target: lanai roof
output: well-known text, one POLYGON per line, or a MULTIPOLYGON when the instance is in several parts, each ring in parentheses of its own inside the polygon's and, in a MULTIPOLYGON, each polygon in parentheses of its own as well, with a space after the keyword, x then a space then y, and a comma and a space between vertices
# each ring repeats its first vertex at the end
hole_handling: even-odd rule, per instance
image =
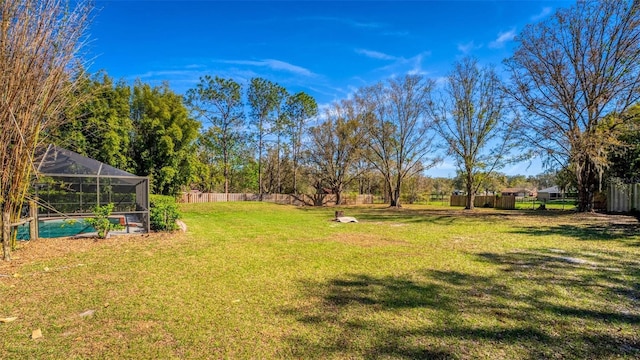
POLYGON ((42 175, 83 176, 125 177, 132 178, 142 178, 140 177, 87 157, 66 149, 50 144, 46 149, 36 156, 37 172, 42 175))

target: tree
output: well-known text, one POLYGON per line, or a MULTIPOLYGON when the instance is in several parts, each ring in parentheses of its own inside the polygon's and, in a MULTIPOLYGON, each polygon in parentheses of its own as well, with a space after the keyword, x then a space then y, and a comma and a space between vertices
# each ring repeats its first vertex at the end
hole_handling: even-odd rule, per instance
POLYGON ((402 78, 388 80, 387 82, 360 89, 358 97, 365 107, 366 115, 366 125, 368 132, 368 151, 366 155, 371 164, 383 175, 391 207, 400 207, 400 195, 403 179, 433 166, 440 160, 436 157, 428 157, 434 153, 432 132, 433 126, 427 115, 430 94, 434 85, 433 81, 419 75, 407 75, 402 78))
POLYGON ((507 181, 507 177, 502 173, 493 171, 489 174, 483 174, 480 176, 482 180, 479 185, 478 189, 484 191, 485 195, 488 195, 490 192, 494 194, 497 193, 506 187, 507 181))
POLYGON ((133 90, 132 111, 132 118, 135 129, 133 160, 136 165, 136 173, 151 177, 152 192, 164 195, 174 195, 184 186, 190 183, 194 179, 196 162, 194 143, 198 135, 200 123, 190 117, 181 97, 170 90, 167 84, 154 88, 137 80, 133 90))
POLYGON ((214 161, 218 160, 221 162, 224 180, 224 192, 228 195, 232 160, 239 149, 240 143, 244 137, 243 128, 245 122, 243 109, 244 105, 242 99, 242 86, 232 79, 213 78, 207 75, 201 78, 195 89, 188 90, 186 96, 186 102, 195 117, 206 121, 212 126, 205 133, 208 139, 205 143, 212 152, 221 155, 212 157, 214 161))
POLYGON ((617 178, 626 183, 640 183, 640 103, 633 106, 623 115, 627 121, 621 131, 619 137, 619 146, 616 146, 609 155, 609 160, 611 165, 607 172, 607 178, 617 178))
POLYGON ((261 199, 264 191, 262 177, 262 158, 266 137, 273 132, 275 122, 272 113, 280 103, 279 94, 281 87, 274 83, 262 78, 253 78, 250 83, 248 93, 248 100, 256 133, 256 141, 258 149, 258 189, 261 199))
POLYGON ((365 133, 362 122, 361 115, 356 112, 353 101, 345 100, 339 104, 335 104, 326 111, 325 121, 318 126, 310 128, 309 135, 310 135, 308 156, 309 165, 313 168, 312 172, 318 184, 322 184, 331 189, 336 196, 336 206, 341 204, 341 195, 345 187, 361 174, 355 171, 353 166, 361 154, 361 149, 364 145, 365 133))
POLYGON ((105 72, 99 72, 92 77, 82 76, 79 80, 79 86, 73 95, 84 100, 77 106, 67 110, 62 124, 52 131, 51 140, 59 145, 65 147, 78 153, 127 171, 132 171, 132 165, 130 157, 131 135, 133 131, 133 127, 130 117, 130 105, 131 91, 129 86, 122 81, 115 83, 105 72))
POLYGON ((4 260, 10 260, 11 223, 18 219, 34 170, 33 158, 42 136, 56 126, 61 118, 60 113, 73 102, 72 94, 79 69, 77 56, 90 12, 89 6, 83 1, 74 2, 72 6, 65 2, 57 0, 15 0, 0 2, 0 95, 0 199, 3 251, 4 260))
POLYGON ((556 172, 552 170, 548 170, 544 172, 533 176, 527 176, 527 182, 533 184, 536 188, 541 189, 548 188, 557 185, 556 180, 556 172))
POLYGON ((465 177, 466 195, 466 209, 473 210, 475 195, 484 181, 484 177, 490 177, 493 172, 506 164, 511 140, 511 128, 507 106, 502 91, 502 84, 494 70, 489 67, 480 67, 476 59, 466 58, 454 64, 454 68, 448 76, 444 89, 439 98, 430 103, 430 113, 435 120, 437 131, 444 140, 448 149, 448 153, 455 158, 457 166, 465 177))
POLYGON ((302 140, 306 126, 307 120, 316 116, 318 112, 318 107, 314 98, 303 92, 299 92, 287 99, 286 110, 286 114, 291 124, 289 133, 291 146, 293 173, 293 190, 294 194, 298 194, 298 170, 302 149, 302 140))
POLYGON ((292 125, 290 118, 286 115, 286 106, 289 95, 286 89, 278 85, 274 86, 274 93, 276 105, 274 109, 274 127, 273 131, 276 137, 276 142, 275 151, 276 155, 275 162, 275 172, 276 180, 274 189, 276 193, 283 193, 282 184, 282 159, 281 154, 283 146, 282 141, 288 129, 290 129, 292 125))
POLYGON ((516 174, 518 175, 511 175, 506 177, 507 182, 507 186, 512 188, 519 187, 530 187, 531 185, 528 180, 526 176, 521 174, 516 174))
POLYGON ((640 2, 628 0, 613 0, 593 1, 580 1, 570 8, 559 10, 547 20, 525 27, 516 39, 518 45, 513 56, 505 61, 512 83, 508 90, 511 97, 527 115, 524 134, 526 141, 539 149, 541 153, 563 168, 568 167, 573 169, 578 191, 578 211, 592 210, 594 195, 603 171, 609 166, 608 155, 612 144, 616 143, 620 121, 603 121, 606 114, 621 114, 632 104, 640 100, 640 2))

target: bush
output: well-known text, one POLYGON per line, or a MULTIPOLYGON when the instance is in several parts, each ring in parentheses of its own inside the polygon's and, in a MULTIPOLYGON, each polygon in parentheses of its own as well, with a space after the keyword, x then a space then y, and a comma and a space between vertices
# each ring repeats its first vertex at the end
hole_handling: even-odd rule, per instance
POLYGON ((91 225, 97 232, 98 238, 103 239, 107 238, 110 231, 115 230, 122 229, 122 226, 117 223, 112 223, 109 218, 113 210, 114 206, 113 202, 102 206, 96 206, 93 211, 94 213, 94 217, 86 219, 87 223, 91 225))
POLYGON ((150 226, 152 230, 159 231, 170 231, 178 229, 178 226, 175 221, 181 217, 175 198, 170 196, 156 195, 150 195, 150 226))

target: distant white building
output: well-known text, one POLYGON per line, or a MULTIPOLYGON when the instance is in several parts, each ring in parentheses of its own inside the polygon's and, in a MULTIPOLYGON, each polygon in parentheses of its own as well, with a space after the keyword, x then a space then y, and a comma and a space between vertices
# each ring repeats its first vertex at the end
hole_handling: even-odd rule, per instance
POLYGON ((551 187, 539 190, 537 194, 537 200, 542 201, 546 201, 560 199, 562 198, 562 193, 559 187, 557 186, 553 186, 551 187))

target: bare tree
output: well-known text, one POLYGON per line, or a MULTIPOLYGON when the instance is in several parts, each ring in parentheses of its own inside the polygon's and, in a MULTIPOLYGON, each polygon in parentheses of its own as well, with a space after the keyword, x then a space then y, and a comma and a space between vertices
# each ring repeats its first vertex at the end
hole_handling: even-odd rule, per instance
POLYGON ((578 191, 580 212, 592 210, 594 194, 598 187, 602 173, 607 168, 610 145, 615 143, 620 122, 616 117, 604 117, 608 114, 621 114, 631 105, 640 99, 640 2, 628 0, 609 0, 595 1, 580 1, 571 8, 559 10, 547 20, 526 27, 516 39, 519 44, 513 56, 505 62, 513 80, 508 92, 526 114, 525 131, 526 140, 538 148, 546 156, 557 163, 562 168, 569 167, 573 169, 578 191))
POLYGON ((407 75, 402 78, 389 80, 388 82, 361 89, 358 94, 359 101, 363 103, 366 110, 366 121, 368 132, 368 151, 366 155, 371 164, 381 173, 385 180, 385 186, 392 207, 400 207, 400 195, 403 179, 423 171, 435 165, 439 160, 434 154, 433 131, 433 124, 427 115, 427 111, 431 92, 435 82, 420 75, 407 75))
POLYGON ((77 63, 79 50, 90 11, 88 5, 82 1, 76 2, 71 9, 67 1, 57 0, 2 0, 0 6, 0 201, 4 260, 10 260, 10 243, 11 223, 17 220, 34 171, 33 157, 43 133, 54 127, 60 118, 59 114, 70 104, 75 78, 74 71, 81 68, 77 63))
POLYGON ((436 129, 447 145, 449 154, 455 158, 457 165, 465 179, 467 196, 466 209, 474 209, 474 198, 485 177, 489 178, 493 172, 506 164, 511 146, 511 132, 512 126, 509 120, 511 114, 507 112, 507 107, 502 90, 502 85, 493 68, 479 66, 476 59, 466 58, 455 64, 439 97, 430 103, 430 113, 436 123, 436 129))
POLYGON ((358 177, 360 173, 354 165, 360 156, 364 141, 365 132, 361 118, 362 114, 357 112, 353 100, 345 100, 340 103, 333 104, 332 108, 326 109, 326 120, 318 126, 310 128, 310 136, 308 154, 308 161, 317 184, 323 184, 330 188, 336 196, 336 206, 341 204, 341 195, 345 187, 358 177))

